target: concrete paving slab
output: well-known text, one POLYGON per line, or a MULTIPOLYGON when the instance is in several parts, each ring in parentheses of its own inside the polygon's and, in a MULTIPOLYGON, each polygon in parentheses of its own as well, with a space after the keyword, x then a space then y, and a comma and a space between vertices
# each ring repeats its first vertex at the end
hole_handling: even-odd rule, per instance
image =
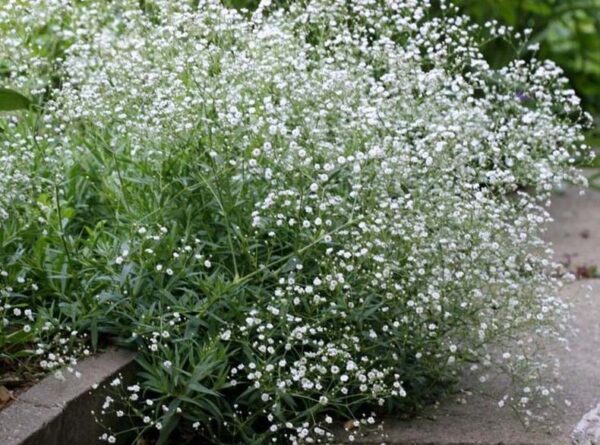
MULTIPOLYGON (((569 351, 561 352, 564 393, 564 397, 572 403, 550 428, 526 430, 510 410, 498 408, 495 400, 486 399, 475 392, 467 398, 467 404, 458 403, 456 396, 441 402, 438 408, 429 410, 421 417, 408 421, 386 419, 383 424, 383 433, 374 433, 353 442, 362 444, 413 445, 559 445, 572 443, 571 435, 580 422, 600 401, 600 279, 585 279, 568 284, 561 290, 562 296, 574 304, 575 325, 579 332, 577 338, 573 340, 569 351)), ((571 267, 600 265, 600 192, 589 190, 581 197, 579 189, 570 189, 555 196, 550 211, 554 219, 544 237, 553 243, 556 259, 560 261, 571 258, 571 267)), ((590 441, 577 443, 583 445, 597 445, 590 441)), ((345 440, 346 434, 339 438, 345 440)))
POLYGON ((570 258, 572 268, 579 266, 584 266, 600 265, 600 192, 591 189, 585 190, 585 194, 581 195, 581 189, 568 189, 567 191, 559 193, 554 196, 550 211, 555 221, 548 228, 545 238, 552 243, 555 251, 556 260, 563 262, 570 258))

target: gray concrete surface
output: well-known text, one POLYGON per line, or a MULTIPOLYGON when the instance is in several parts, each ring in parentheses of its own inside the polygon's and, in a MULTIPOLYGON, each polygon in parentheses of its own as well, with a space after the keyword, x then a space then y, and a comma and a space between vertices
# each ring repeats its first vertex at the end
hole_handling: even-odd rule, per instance
POLYGON ((587 444, 600 444, 600 402, 596 408, 587 413, 578 423, 573 433, 573 437, 574 445, 587 444))
MULTIPOLYGON (((432 408, 421 417, 408 421, 386 419, 383 424, 383 434, 373 433, 364 438, 358 438, 354 443, 369 444, 384 443, 388 445, 489 445, 495 444, 518 445, 559 445, 572 443, 571 435, 581 421, 600 401, 600 279, 584 279, 565 285, 561 295, 574 304, 575 322, 579 334, 572 342, 569 352, 561 353, 564 395, 572 404, 549 425, 543 428, 526 430, 510 410, 498 408, 495 400, 487 399, 473 391, 473 395, 466 397, 467 404, 458 403, 456 396, 444 401, 437 408, 432 408)), ((571 189, 554 197, 550 212, 555 219, 544 236, 553 244, 557 260, 564 261, 567 255, 571 255, 571 268, 600 265, 600 192, 589 190, 581 197, 578 190, 571 189)), ((582 441, 580 445, 592 445, 592 441, 582 441)))
POLYGON ((20 395, 17 400, 0 412, 0 445, 89 445, 97 443, 97 438, 103 431, 94 421, 90 413, 91 409, 97 409, 99 400, 103 396, 99 393, 90 394, 92 384, 106 382, 118 373, 129 373, 134 365, 134 354, 128 351, 111 349, 98 355, 81 361, 75 368, 81 372, 81 378, 76 378, 73 374, 65 373, 65 381, 49 376, 20 395))

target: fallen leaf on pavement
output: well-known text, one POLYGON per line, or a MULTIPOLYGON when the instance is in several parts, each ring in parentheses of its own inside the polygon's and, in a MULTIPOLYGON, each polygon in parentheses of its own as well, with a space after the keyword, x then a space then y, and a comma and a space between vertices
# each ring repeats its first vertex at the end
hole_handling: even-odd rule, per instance
POLYGON ((13 397, 12 392, 8 390, 5 386, 0 386, 0 408, 1 408, 9 402, 13 397))
POLYGON ((344 424, 344 428, 346 431, 350 431, 356 428, 355 420, 350 419, 352 420, 347 420, 344 424))

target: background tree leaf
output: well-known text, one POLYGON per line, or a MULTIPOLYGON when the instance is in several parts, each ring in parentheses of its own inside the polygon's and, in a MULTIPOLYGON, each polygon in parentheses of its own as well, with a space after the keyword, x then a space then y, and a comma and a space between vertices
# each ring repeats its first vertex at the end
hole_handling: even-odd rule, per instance
POLYGON ((24 109, 29 109, 33 103, 30 99, 18 92, 7 88, 0 87, 0 111, 12 111, 24 109))

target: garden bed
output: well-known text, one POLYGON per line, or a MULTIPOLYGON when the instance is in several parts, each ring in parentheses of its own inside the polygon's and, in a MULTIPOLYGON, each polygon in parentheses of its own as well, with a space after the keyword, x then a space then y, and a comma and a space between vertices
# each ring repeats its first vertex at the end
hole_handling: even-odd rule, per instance
MULTIPOLYGON (((542 428, 526 431, 510 411, 498 409, 495 402, 477 395, 475 384, 472 393, 463 392, 444 401, 438 406, 429 409, 422 415, 410 421, 391 418, 385 419, 382 430, 358 439, 355 443, 374 444, 383 441, 387 444, 445 444, 456 443, 481 444, 503 443, 518 444, 555 444, 568 443, 572 432, 579 420, 600 398, 600 389, 597 385, 600 357, 594 353, 600 346, 600 327, 596 322, 600 317, 600 287, 597 281, 579 280, 564 288, 562 295, 575 305, 579 338, 563 357, 569 378, 565 381, 565 392, 572 405, 564 408, 564 414, 549 431, 542 428)), ((109 384, 114 375, 132 369, 133 354, 113 349, 83 361, 78 368, 83 374, 80 380, 69 374, 63 383, 50 376, 20 395, 14 403, 0 414, 0 436, 6 440, 2 445, 33 444, 93 443, 104 431, 95 424, 91 411, 99 407, 102 394, 89 395, 94 382, 109 384)), ((551 212, 555 220, 546 238, 555 245, 557 260, 566 255, 572 255, 575 266, 600 264, 600 256, 594 248, 597 236, 592 228, 600 226, 600 192, 590 191, 583 197, 578 196, 577 190, 569 190, 564 194, 555 196, 551 212)), ((349 433, 338 431, 339 440, 345 440, 349 433)))
MULTIPOLYGON (((110 443, 127 443, 131 432, 150 444, 300 444, 336 441, 335 426, 351 424, 355 441, 386 417, 410 418, 443 396, 471 388, 458 383, 466 372, 493 393, 493 403, 520 413, 524 422, 549 421, 555 406, 563 403, 552 349, 570 334, 569 306, 560 295, 565 269, 542 238, 539 228, 551 220, 543 205, 557 186, 586 182, 575 166, 593 157, 583 135, 591 121, 556 64, 536 58, 538 47, 523 34, 513 33, 522 58, 500 69, 486 62, 482 47, 513 32, 501 25, 472 23, 451 5, 414 1, 314 0, 283 5, 266 0, 253 12, 236 11, 215 0, 180 2, 170 0, 63 2, 16 1, 0 12, 0 26, 7 34, 0 47, 7 54, 6 87, 0 87, 1 132, 0 171, 0 356, 15 365, 27 356, 48 373, 71 367, 107 339, 135 351, 142 371, 133 379, 110 379, 96 415, 106 427, 100 438, 110 443), (132 428, 123 431, 112 419, 127 421, 132 428), (494 388, 496 377, 512 383, 494 388)), ((62 425, 93 409, 82 405, 72 417, 64 410, 86 392, 85 384, 44 381, 60 391, 49 398, 36 386, 9 407, 19 432, 36 430, 17 423, 39 408, 49 411, 42 425, 62 425)), ((69 438, 35 437, 36 442, 86 443, 88 433, 65 425, 69 438)))

